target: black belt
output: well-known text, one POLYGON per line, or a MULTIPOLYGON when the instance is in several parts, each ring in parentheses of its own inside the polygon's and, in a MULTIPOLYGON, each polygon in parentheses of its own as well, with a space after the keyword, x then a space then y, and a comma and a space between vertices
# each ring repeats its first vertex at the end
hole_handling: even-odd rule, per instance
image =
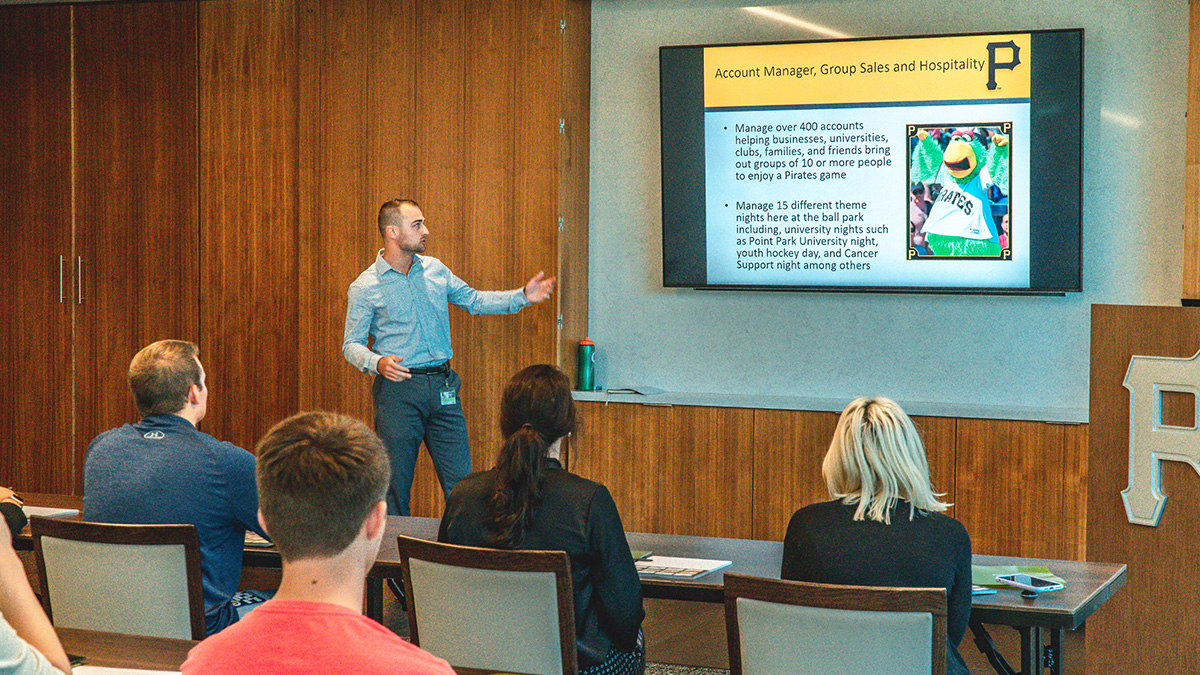
POLYGON ((444 362, 444 363, 432 366, 418 367, 409 369, 410 374, 415 375, 423 375, 448 374, 451 370, 449 361, 444 362))

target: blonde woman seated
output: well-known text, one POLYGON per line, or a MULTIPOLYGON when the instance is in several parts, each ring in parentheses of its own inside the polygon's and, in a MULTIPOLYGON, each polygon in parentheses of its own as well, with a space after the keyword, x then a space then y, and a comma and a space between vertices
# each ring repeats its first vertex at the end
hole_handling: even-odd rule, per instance
POLYGON ((886 398, 857 398, 844 409, 821 467, 832 501, 809 505, 794 513, 785 536, 781 578, 820 583, 899 587, 944 587, 948 590, 947 674, 970 673, 956 647, 964 636, 971 605, 971 543, 963 524, 942 513, 950 505, 939 500, 930 479, 924 446, 911 420, 897 404, 886 398))

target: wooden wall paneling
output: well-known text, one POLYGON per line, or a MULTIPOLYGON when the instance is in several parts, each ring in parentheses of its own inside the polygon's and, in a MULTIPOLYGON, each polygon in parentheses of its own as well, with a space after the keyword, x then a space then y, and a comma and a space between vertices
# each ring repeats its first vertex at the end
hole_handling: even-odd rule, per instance
POLYGON ((556 298, 563 325, 558 335, 557 363, 576 383, 578 342, 588 336, 588 243, 590 108, 590 3, 586 0, 563 0, 563 14, 561 94, 560 111, 565 123, 560 139, 559 162, 559 196, 558 213, 564 223, 558 239, 558 282, 556 298))
MULTIPOLYGON (((511 2, 502 10, 479 12, 451 3, 434 6, 421 5, 418 14, 422 58, 417 63, 417 98, 420 102, 413 194, 422 203, 431 228, 429 254, 440 258, 467 283, 481 290, 517 289, 539 268, 553 273, 555 262, 555 173, 557 142, 552 125, 541 121, 555 115, 557 72, 557 24, 548 4, 511 2)), ((500 440, 496 419, 501 388, 511 375, 529 363, 552 361, 555 330, 553 303, 527 309, 517 316, 471 316, 451 308, 455 368, 463 379, 462 395, 476 469, 491 466, 500 440)), ((414 513, 438 515, 442 508, 440 489, 421 461, 413 496, 414 513)))
MULTIPOLYGON (((66 5, 0 7, 0 119, 5 123, 0 138, 0 180, 5 186, 5 198, 0 201, 0 288, 0 396, 6 401, 0 408, 0 480, 20 491, 70 493, 74 487, 72 439, 72 306, 66 287, 60 302, 60 255, 65 267, 71 265, 71 7, 66 5)), ((73 277, 63 268, 63 285, 69 285, 73 277)))
POLYGON ((604 484, 612 491, 626 530, 741 538, 752 537, 753 463, 753 411, 745 409, 675 406, 667 407, 579 402, 582 428, 572 439, 571 471, 604 484))
POLYGON ((753 463, 747 469, 753 472, 753 538, 782 541, 792 514, 801 506, 830 499, 821 472, 821 463, 826 453, 839 416, 837 413, 781 410, 754 410, 753 415, 753 463))
MULTIPOLYGON (((495 288, 520 288, 539 270, 549 277, 557 276, 558 242, 560 139, 558 122, 560 118, 563 47, 560 25, 564 0, 529 2, 510 0, 507 12, 514 20, 506 26, 506 62, 513 71, 511 96, 514 102, 503 123, 513 157, 512 179, 506 199, 513 204, 511 221, 497 225, 512 234, 500 252, 483 241, 475 241, 476 265, 501 270, 503 275, 493 281, 495 288)), ((500 344, 511 345, 512 353, 491 385, 498 404, 501 386, 517 371, 534 363, 557 364, 557 295, 563 288, 557 283, 553 297, 498 322, 503 330, 500 344)))
POLYGON ((373 262, 381 243, 376 224, 379 205, 388 198, 409 195, 416 105, 413 89, 414 63, 419 57, 412 42, 413 2, 347 2, 335 0, 302 1, 298 16, 299 52, 306 56, 298 61, 299 115, 298 231, 299 301, 298 379, 300 408, 337 410, 372 423, 371 377, 361 373, 347 363, 341 353, 347 304, 346 295, 350 283, 373 262))
POLYGON ((1064 471, 1062 478, 1063 496, 1059 521, 1064 552, 1070 550, 1071 554, 1063 557, 1073 560, 1088 560, 1087 554, 1089 459, 1089 426, 1085 424, 1062 425, 1065 458, 1064 471))
POLYGON ((249 449, 274 423, 298 409, 297 341, 299 337, 297 243, 297 5, 285 0, 213 0, 200 3, 199 32, 200 88, 201 354, 211 385, 206 432, 249 449))
MULTIPOLYGON (((957 455, 957 422, 956 418, 931 417, 911 417, 921 436, 924 444, 931 477, 935 490, 946 494, 941 499, 952 504, 956 504, 957 494, 957 477, 956 473, 957 455)), ((957 505, 952 505, 946 513, 951 516, 957 516, 957 505)))
POLYGON ((1190 14, 1189 27, 1189 56, 1187 105, 1189 113, 1186 120, 1185 185, 1185 207, 1182 292, 1181 297, 1186 300, 1200 300, 1200 1, 1190 0, 1189 5, 1190 14))
MULTIPOLYGON (((82 260, 83 303, 78 306, 76 340, 78 387, 77 463, 81 468, 89 441, 99 432, 139 419, 125 380, 129 361, 140 348, 156 340, 171 338, 198 341, 199 297, 199 243, 197 163, 197 2, 187 0, 170 2, 80 4, 75 9, 77 251, 82 260)), ((82 473, 76 476, 75 490, 82 490, 82 473)))
MULTIPOLYGON (((414 152, 410 185, 405 186, 406 196, 421 203, 430 232, 427 242, 427 254, 443 261, 465 281, 478 287, 479 281, 466 276, 462 264, 465 259, 462 242, 467 233, 478 233, 475 224, 464 222, 467 190, 463 179, 467 157, 463 112, 466 106, 467 50, 471 42, 466 27, 466 3, 456 2, 416 3, 413 25, 421 27, 411 35, 410 48, 417 54, 411 95, 417 103, 412 122, 414 152)), ((462 348, 472 337, 471 317, 464 322, 462 313, 452 309, 450 316, 452 343, 455 349, 453 365, 462 379, 461 397, 472 446, 476 449, 483 438, 478 393, 483 391, 462 348)), ((412 514, 424 516, 439 516, 442 510, 442 493, 426 456, 418 464, 411 497, 412 514)))
MULTIPOLYGON (((536 196, 517 193, 518 143, 517 117, 522 113, 536 119, 536 112, 524 109, 525 88, 541 88, 518 77, 520 50, 518 43, 531 15, 539 12, 538 2, 523 5, 517 0, 493 2, 488 12, 464 10, 462 47, 463 101, 456 128, 461 144, 463 172, 459 195, 459 220, 442 228, 454 239, 456 260, 447 264, 468 284, 480 290, 511 289, 520 286, 526 252, 521 249, 521 240, 528 232, 522 201, 536 196)), ((473 464, 476 470, 492 466, 501 439, 497 425, 500 391, 528 347, 518 329, 534 308, 515 316, 499 315, 470 316, 451 306, 451 316, 456 322, 454 334, 455 363, 463 380, 464 410, 470 425, 473 464)), ((538 42, 536 27, 528 34, 531 41, 538 42)))
POLYGON ((1063 485, 1079 479, 1068 477, 1068 471, 1079 471, 1079 462, 1067 462, 1066 452, 1065 425, 1036 422, 994 420, 960 419, 958 425, 956 490, 957 498, 956 516, 970 532, 975 553, 1070 559, 1079 557, 1078 542, 1062 538, 1064 527, 1060 519, 1067 496, 1063 485))
POLYGON ((1088 621, 1088 664, 1091 672, 1160 673, 1195 671, 1200 645, 1194 631, 1179 628, 1200 622, 1200 586, 1194 583, 1193 572, 1200 550, 1200 478, 1193 467, 1175 462, 1162 462, 1160 490, 1168 497, 1157 527, 1129 524, 1120 492, 1128 486, 1130 394, 1122 385, 1132 355, 1190 357, 1200 349, 1200 309, 1172 307, 1127 307, 1096 305, 1092 307, 1087 540, 1087 559, 1128 565, 1128 583, 1088 621), (1132 650, 1130 644, 1146 647, 1132 650))

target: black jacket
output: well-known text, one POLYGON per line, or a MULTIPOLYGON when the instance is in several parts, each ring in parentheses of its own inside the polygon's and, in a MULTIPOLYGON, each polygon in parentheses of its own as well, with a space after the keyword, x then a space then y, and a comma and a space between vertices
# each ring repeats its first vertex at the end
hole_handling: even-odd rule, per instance
MULTIPOLYGON (((621 651, 633 651, 644 615, 640 583, 616 506, 608 490, 602 485, 567 472, 557 460, 549 459, 542 477, 542 497, 531 526, 520 545, 520 549, 565 551, 570 558, 579 664, 580 670, 602 663, 613 645, 621 651)), ((485 527, 490 515, 489 501, 498 479, 497 470, 493 469, 472 474, 458 482, 449 496, 439 531, 439 541, 481 547, 491 546, 491 538, 485 527)))
POLYGON ((947 675, 970 674, 957 648, 967 628, 972 599, 971 546, 968 533, 960 522, 942 513, 919 513, 910 521, 910 503, 901 500, 892 508, 890 525, 871 520, 852 520, 857 505, 848 505, 836 500, 805 506, 793 515, 785 537, 781 575, 783 579, 832 584, 897 587, 944 587, 948 592, 947 655, 947 675))

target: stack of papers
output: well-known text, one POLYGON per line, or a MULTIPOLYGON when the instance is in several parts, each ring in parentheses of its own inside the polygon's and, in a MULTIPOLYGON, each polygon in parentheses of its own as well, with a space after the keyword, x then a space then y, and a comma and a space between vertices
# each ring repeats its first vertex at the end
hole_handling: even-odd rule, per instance
POLYGON ((264 548, 268 548, 273 546, 273 543, 254 532, 248 530, 245 535, 245 546, 264 548))
POLYGON ((685 580, 695 579, 711 572, 731 565, 732 561, 698 559, 692 558, 680 558, 652 555, 634 563, 640 577, 685 580))
POLYGON ((71 517, 79 514, 79 509, 49 507, 29 506, 22 506, 23 510, 28 517, 37 516, 51 518, 62 518, 71 517))

